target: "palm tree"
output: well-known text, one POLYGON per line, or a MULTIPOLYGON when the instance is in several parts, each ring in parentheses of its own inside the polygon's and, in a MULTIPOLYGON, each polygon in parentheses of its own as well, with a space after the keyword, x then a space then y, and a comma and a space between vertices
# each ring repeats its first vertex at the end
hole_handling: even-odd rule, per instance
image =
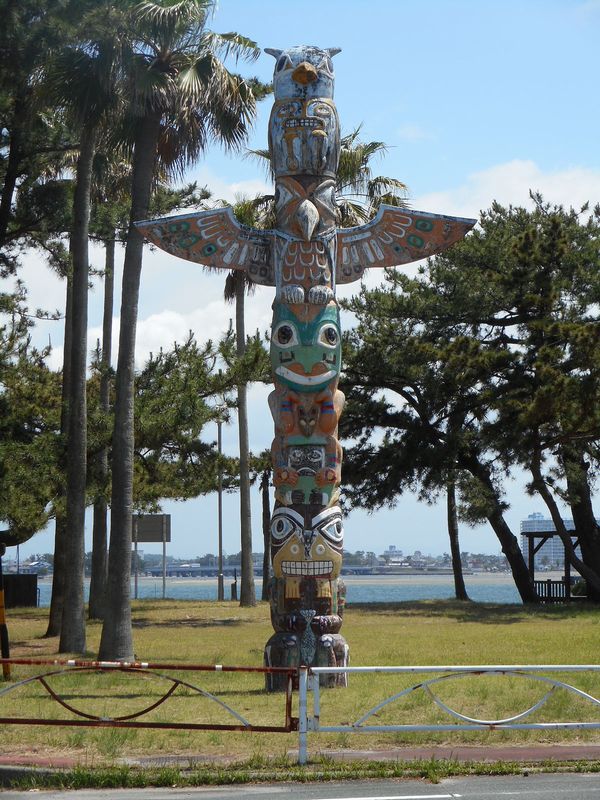
POLYGON ((110 4, 105 2, 83 18, 78 40, 50 58, 45 83, 47 90, 56 102, 64 108, 80 138, 76 169, 70 249, 72 266, 70 314, 65 323, 70 333, 70 372, 66 407, 68 415, 67 454, 66 535, 64 539, 64 594, 69 602, 63 602, 59 652, 83 652, 86 648, 83 581, 85 548, 84 543, 87 473, 87 307, 89 272, 88 242, 93 161, 97 142, 106 113, 114 100, 115 36, 106 24, 106 16, 110 11, 110 4))
POLYGON ((135 341, 143 240, 133 223, 148 216, 153 181, 159 156, 165 165, 178 172, 199 156, 211 138, 236 148, 244 141, 255 107, 253 92, 244 81, 228 72, 218 56, 232 53, 237 56, 256 57, 259 51, 254 43, 236 34, 216 35, 205 28, 214 4, 211 0, 183 0, 177 3, 160 2, 140 2, 137 7, 132 50, 128 66, 130 83, 130 114, 133 125, 133 160, 130 225, 125 249, 117 372, 115 384, 115 414, 112 465, 111 526, 108 574, 108 589, 99 655, 102 659, 130 659, 133 655, 130 601, 130 578, 134 432, 133 417, 135 341))
MULTIPOLYGON (((256 602, 254 574, 252 558, 252 539, 249 458, 249 435, 247 401, 247 382, 240 382, 237 387, 238 436, 239 444, 240 496, 241 581, 240 606, 254 606, 256 602)), ((226 278, 224 297, 227 302, 235 302, 236 355, 241 361, 246 351, 245 316, 245 293, 254 291, 254 285, 243 272, 231 271, 226 278)))
POLYGON ((364 142, 359 139, 361 125, 353 131, 341 138, 340 157, 336 180, 337 201, 341 217, 341 227, 347 227, 362 224, 370 219, 382 203, 399 206, 404 206, 407 189, 406 185, 399 180, 385 176, 373 176, 371 163, 375 158, 385 155, 388 147, 381 141, 364 142))
MULTIPOLYGON (((105 254, 102 335, 99 363, 100 376, 99 397, 100 412, 107 422, 110 409, 112 339, 112 321, 113 317, 115 253, 118 230, 121 225, 121 218, 130 177, 130 163, 103 153, 97 155, 95 162, 94 201, 96 214, 95 225, 97 234, 103 245, 105 254)), ((104 615, 104 605, 106 588, 108 531, 107 520, 108 503, 106 493, 109 480, 109 449, 107 441, 103 441, 93 460, 94 475, 96 486, 93 509, 92 556, 88 612, 89 619, 102 619, 104 615)))
MULTIPOLYGON (((238 430, 240 469, 240 526, 241 548, 241 575, 240 606, 252 606, 256 604, 256 596, 252 555, 251 505, 250 493, 249 436, 247 404, 247 383, 241 382, 237 387, 238 430)), ((254 293, 255 285, 244 272, 233 270, 227 275, 224 291, 224 299, 228 302, 235 302, 236 356, 241 360, 246 350, 245 315, 245 295, 254 293)), ((239 197, 233 207, 236 217, 241 223, 253 227, 267 227, 266 216, 269 212, 269 204, 259 197, 254 200, 239 197)))

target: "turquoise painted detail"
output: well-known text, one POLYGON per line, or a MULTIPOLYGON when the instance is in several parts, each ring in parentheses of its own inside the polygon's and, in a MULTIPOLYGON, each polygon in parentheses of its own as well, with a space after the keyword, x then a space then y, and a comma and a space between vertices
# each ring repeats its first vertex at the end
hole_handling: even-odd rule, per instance
POLYGON ((177 233, 181 232, 183 233, 189 230, 189 222, 184 222, 178 221, 180 222, 176 222, 170 223, 167 227, 169 233, 177 233))
POLYGON ((200 241, 201 237, 195 234, 190 234, 185 236, 178 240, 178 246, 183 249, 188 249, 190 248, 199 241, 200 241))
POLYGON ((424 219, 420 219, 415 222, 415 228, 420 231, 429 232, 433 230, 433 222, 429 220, 424 219))
POLYGON ((407 237, 407 241, 408 245, 413 247, 420 248, 424 247, 424 239, 414 234, 409 234, 407 237))
POLYGON ((333 305, 325 306, 311 322, 300 321, 287 304, 275 303, 270 352, 271 363, 277 382, 303 393, 319 391, 325 388, 339 377, 341 356, 341 338, 338 307, 333 305))

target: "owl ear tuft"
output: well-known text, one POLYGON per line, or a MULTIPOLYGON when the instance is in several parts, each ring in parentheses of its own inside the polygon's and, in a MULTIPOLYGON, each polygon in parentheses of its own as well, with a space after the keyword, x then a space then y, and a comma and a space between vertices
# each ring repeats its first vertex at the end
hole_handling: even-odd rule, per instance
POLYGON ((264 52, 273 56, 276 60, 279 58, 283 51, 281 49, 265 48, 264 47, 264 52))
POLYGON ((340 52, 341 52, 341 48, 337 47, 334 47, 330 48, 325 48, 328 53, 330 57, 333 57, 340 52))

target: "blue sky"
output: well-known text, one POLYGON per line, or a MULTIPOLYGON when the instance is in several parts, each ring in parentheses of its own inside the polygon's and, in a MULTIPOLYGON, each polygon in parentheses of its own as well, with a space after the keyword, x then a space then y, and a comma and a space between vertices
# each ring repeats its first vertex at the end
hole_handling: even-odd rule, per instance
MULTIPOLYGON (((542 191, 548 200, 578 207, 585 201, 600 202, 600 166, 598 88, 598 42, 600 38, 600 0, 529 0, 494 2, 483 0, 375 0, 369 3, 356 0, 221 0, 210 27, 219 33, 235 30, 255 40, 262 47, 282 48, 300 44, 343 48, 335 57, 336 81, 335 97, 344 133, 362 124, 362 138, 386 142, 390 150, 375 170, 406 182, 412 207, 432 212, 476 216, 494 201, 527 205, 529 188, 542 191)), ((190 327, 201 341, 226 329, 234 310, 222 303, 222 279, 164 253, 146 254, 141 284, 138 356, 141 363, 148 352, 184 338, 190 327)), ((447 552, 444 503, 428 505, 406 496, 395 508, 371 516, 355 511, 346 519, 346 548, 382 551, 391 543, 406 551, 447 552)), ((239 193, 252 195, 268 188, 264 172, 253 160, 231 156, 214 147, 188 175, 213 189, 214 196, 232 199, 239 193)), ((173 514, 171 554, 189 557, 216 550, 216 497, 212 496, 183 504, 167 503, 163 509, 173 514)), ((31 288, 31 306, 62 307, 64 289, 37 260, 29 259, 22 275, 31 288)), ((261 387, 251 392, 251 446, 258 450, 270 446, 272 423, 265 399, 270 389, 261 387)), ((516 533, 520 519, 543 507, 539 501, 525 497, 519 475, 506 479, 510 508, 507 517, 516 533)), ((248 304, 248 330, 267 330, 270 322, 271 290, 260 288, 248 304)), ((462 548, 474 552, 499 552, 498 542, 486 525, 472 529, 462 525, 462 548)), ((228 495, 225 502, 224 540, 227 552, 238 551, 237 495, 228 495)), ((41 324, 35 336, 43 344, 52 339, 54 364, 62 363, 62 334, 58 323, 41 324)), ((262 103, 249 147, 266 147, 270 99, 262 103)), ((95 286, 90 303, 90 349, 94 346, 101 325, 101 285, 95 286)), ((264 53, 254 65, 238 64, 239 71, 270 81, 274 60, 264 53)), ((51 550, 51 534, 40 534, 21 550, 23 554, 51 550)), ((261 549, 260 504, 255 497, 253 517, 255 549, 261 549)), ((224 431, 225 450, 234 454, 237 440, 234 424, 224 431)), ((370 274, 366 282, 375 286, 380 277, 370 274)), ((215 440, 217 431, 206 430, 206 439, 215 440)), ((93 256, 98 266, 102 265, 99 252, 93 256)))

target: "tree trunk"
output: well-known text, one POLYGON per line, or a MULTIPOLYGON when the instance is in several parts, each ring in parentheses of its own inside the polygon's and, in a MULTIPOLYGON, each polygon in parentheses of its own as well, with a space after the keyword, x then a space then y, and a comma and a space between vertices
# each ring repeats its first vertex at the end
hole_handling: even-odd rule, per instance
POLYGON ((457 600, 469 600, 464 580, 460 551, 459 540, 458 521, 456 505, 456 491, 454 479, 449 479, 446 484, 447 498, 447 521, 455 588, 455 595, 457 600))
MULTIPOLYGON (((249 442, 247 400, 247 387, 245 382, 239 384, 237 388, 238 402, 238 426, 240 458, 240 522, 241 544, 241 577, 240 606, 254 606, 256 602, 253 564, 252 557, 252 541, 249 462, 249 442)), ((236 349, 238 358, 242 358, 245 352, 246 346, 244 312, 245 288, 244 278, 243 274, 237 274, 235 287, 236 317, 236 349)))
POLYGON ((101 660, 129 660, 133 658, 133 643, 130 606, 133 491, 134 424, 134 388, 135 348, 139 290, 143 252, 143 239, 132 222, 147 218, 156 158, 161 116, 159 112, 153 112, 140 121, 137 127, 133 161, 131 215, 124 260, 118 359, 115 386, 115 413, 112 459, 111 528, 108 562, 107 592, 99 655, 101 660))
POLYGON ((10 142, 8 156, 4 173, 2 191, 0 195, 0 246, 4 246, 12 214, 12 206, 15 189, 22 167, 22 150, 23 128, 27 114, 27 102, 24 91, 15 97, 15 111, 10 132, 10 142))
MULTIPOLYGON (((96 475, 100 493, 94 503, 92 561, 88 615, 90 619, 104 619, 104 602, 106 587, 107 551, 107 504, 105 492, 109 476, 108 447, 104 445, 96 457, 96 475)), ((110 371, 112 347, 112 325, 114 290, 115 238, 105 241, 105 266, 103 323, 100 388, 100 408, 107 420, 110 409, 110 371)))
MULTIPOLYGON (((54 559, 51 600, 48 625, 45 636, 51 637, 60 635, 64 595, 65 555, 66 523, 64 507, 65 501, 64 490, 61 486, 59 490, 61 496, 57 498, 56 504, 54 559)), ((63 359, 61 414, 60 428, 62 437, 66 441, 68 433, 68 410, 71 370, 71 352, 72 336, 71 329, 72 307, 72 277, 70 273, 67 277, 67 284, 65 308, 65 321, 63 359)))
POLYGON ((487 492, 492 507, 487 517, 501 545, 502 551, 508 560, 516 587, 524 603, 540 603, 536 591, 517 539, 504 519, 502 506, 495 490, 488 468, 478 460, 477 456, 460 454, 458 458, 458 465, 465 469, 478 479, 487 492))
POLYGON ((87 126, 83 129, 79 156, 73 206, 73 230, 72 234, 73 282, 71 366, 67 462, 67 489, 65 557, 65 599, 62 616, 59 651, 84 653, 86 646, 84 595, 85 527, 87 462, 87 318, 89 269, 88 238, 92 169, 96 136, 96 126, 87 126))
POLYGON ((533 485, 544 501, 551 515, 556 531, 560 537, 565 549, 565 556, 587 581, 588 587, 600 592, 600 576, 588 567, 582 560, 577 557, 570 534, 567 530, 555 500, 542 476, 539 456, 532 458, 531 470, 533 485))
MULTIPOLYGON (((587 474, 588 469, 583 450, 575 444, 570 444, 562 448, 561 455, 566 476, 568 500, 572 513, 576 531, 578 536, 583 561, 588 569, 596 576, 600 576, 600 534, 593 510, 590 489, 587 474)), ((600 589, 597 583, 590 579, 576 566, 578 570, 587 581, 588 585, 588 598, 596 603, 600 602, 600 589)))
POLYGON ((262 581, 261 599, 265 601, 269 599, 270 563, 270 522, 271 518, 270 497, 270 489, 271 469, 266 469, 262 474, 260 486, 262 502, 262 525, 264 549, 263 554, 262 581))

